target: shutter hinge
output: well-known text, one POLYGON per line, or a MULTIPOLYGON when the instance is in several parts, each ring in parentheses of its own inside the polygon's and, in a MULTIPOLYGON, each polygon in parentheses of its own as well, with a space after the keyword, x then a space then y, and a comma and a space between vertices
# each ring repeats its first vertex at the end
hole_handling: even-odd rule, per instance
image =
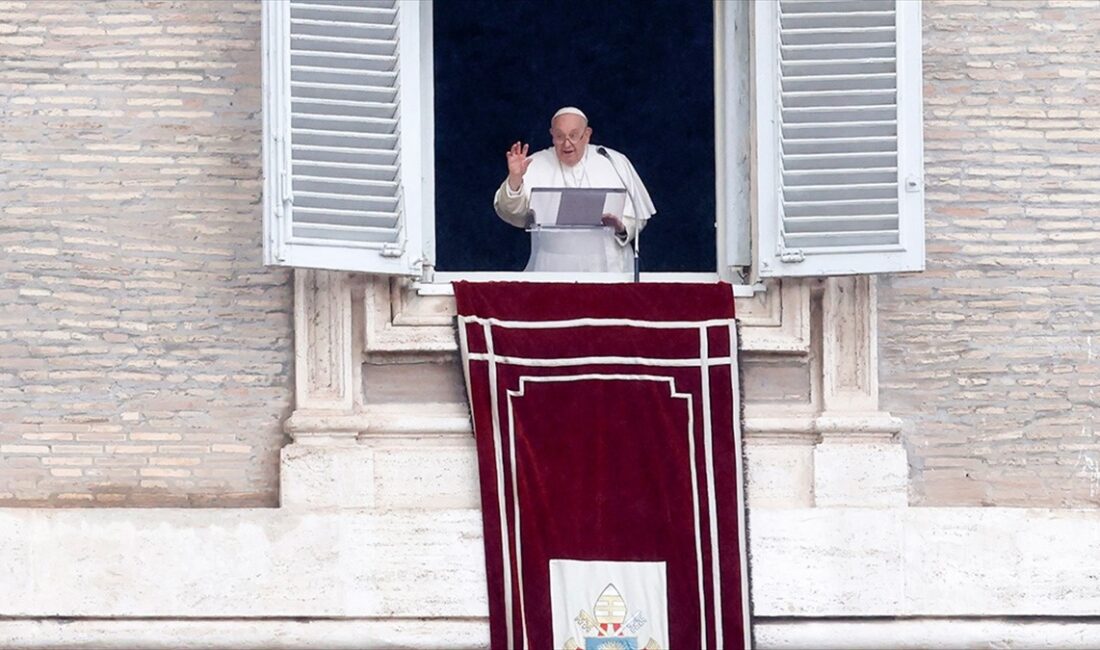
POLYGON ((381 249, 381 254, 383 257, 394 258, 400 258, 404 253, 404 244, 387 244, 381 249))
POLYGON ((784 263, 799 263, 805 261, 805 255, 801 249, 791 249, 779 248, 777 258, 784 263))
POLYGON ((280 200, 284 202, 288 202, 292 203, 293 201, 291 189, 291 184, 289 180, 287 170, 280 170, 280 200))
POLYGON ((905 190, 908 192, 921 192, 923 184, 920 177, 916 176, 910 176, 905 179, 905 190))
POLYGON ((425 255, 420 258, 414 265, 414 270, 418 268, 420 273, 420 281, 423 283, 431 283, 434 279, 434 268, 427 256, 425 255))

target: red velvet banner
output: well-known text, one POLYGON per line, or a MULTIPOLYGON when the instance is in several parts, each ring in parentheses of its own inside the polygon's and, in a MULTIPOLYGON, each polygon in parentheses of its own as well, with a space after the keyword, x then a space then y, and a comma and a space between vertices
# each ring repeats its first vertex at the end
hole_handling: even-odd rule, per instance
POLYGON ((493 648, 581 649, 738 648, 749 647, 748 587, 741 465, 741 433, 738 340, 731 287, 725 284, 602 284, 455 283, 460 339, 478 449, 493 648))

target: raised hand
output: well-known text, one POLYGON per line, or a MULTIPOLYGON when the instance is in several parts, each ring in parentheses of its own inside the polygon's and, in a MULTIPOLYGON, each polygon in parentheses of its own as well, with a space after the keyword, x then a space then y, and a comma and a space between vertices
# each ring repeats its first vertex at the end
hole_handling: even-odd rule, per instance
POLYGON ((527 157, 529 146, 518 141, 517 140, 506 153, 508 169, 508 183, 513 191, 518 190, 522 184, 523 177, 527 169, 531 163, 531 159, 527 157))

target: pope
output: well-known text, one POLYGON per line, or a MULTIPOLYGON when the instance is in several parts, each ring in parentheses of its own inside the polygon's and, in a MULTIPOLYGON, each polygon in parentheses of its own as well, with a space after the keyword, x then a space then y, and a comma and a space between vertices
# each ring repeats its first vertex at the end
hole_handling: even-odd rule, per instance
POLYGON ((530 200, 532 188, 625 188, 628 196, 621 220, 613 215, 604 215, 603 223, 615 235, 606 237, 609 242, 578 268, 575 260, 578 247, 566 237, 546 238, 536 252, 535 244, 527 270, 587 270, 623 272, 633 268, 633 242, 647 221, 656 211, 645 187, 633 166, 625 155, 606 147, 598 147, 590 143, 593 131, 585 114, 579 108, 568 106, 557 111, 550 121, 550 133, 553 146, 528 156, 529 145, 516 141, 506 153, 508 174, 494 196, 494 210, 499 217, 514 226, 524 228, 530 226, 530 200))

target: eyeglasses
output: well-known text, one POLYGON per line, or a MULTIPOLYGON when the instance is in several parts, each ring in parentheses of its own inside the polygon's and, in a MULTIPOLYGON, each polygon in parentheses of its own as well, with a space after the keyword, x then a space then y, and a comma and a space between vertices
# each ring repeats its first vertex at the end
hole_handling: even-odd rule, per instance
POLYGON ((567 140, 576 146, 586 135, 586 129, 565 134, 555 130, 551 130, 552 141, 556 144, 560 144, 567 140))

